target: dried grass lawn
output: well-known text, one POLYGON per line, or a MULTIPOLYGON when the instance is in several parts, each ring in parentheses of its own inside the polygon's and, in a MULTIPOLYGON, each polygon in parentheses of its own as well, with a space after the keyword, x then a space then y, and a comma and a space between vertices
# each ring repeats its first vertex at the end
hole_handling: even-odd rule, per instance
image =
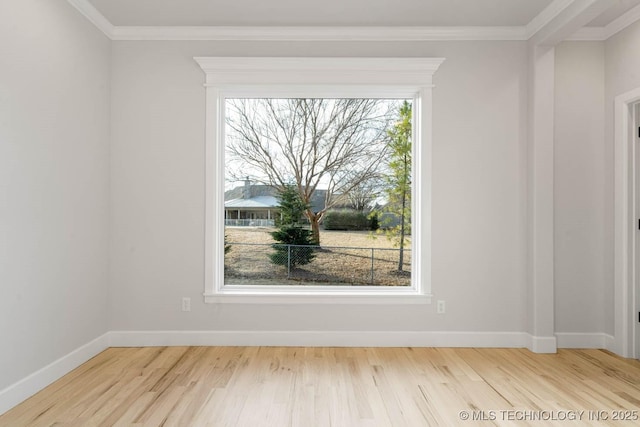
POLYGON ((398 251, 385 236, 371 237, 371 232, 341 231, 321 231, 321 250, 315 252, 316 258, 309 264, 298 266, 288 272, 286 266, 278 266, 271 263, 267 255, 274 251, 269 245, 275 243, 270 233, 274 229, 246 227, 227 227, 225 231, 226 239, 231 245, 232 249, 225 257, 225 278, 228 284, 280 284, 305 285, 347 285, 410 286, 410 265, 411 253, 409 249, 405 249, 403 272, 397 272, 398 251))

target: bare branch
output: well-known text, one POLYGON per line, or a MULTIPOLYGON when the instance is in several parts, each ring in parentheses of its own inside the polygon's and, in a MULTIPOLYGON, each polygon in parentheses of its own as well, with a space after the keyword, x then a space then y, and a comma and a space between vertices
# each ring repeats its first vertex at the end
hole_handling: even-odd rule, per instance
POLYGON ((396 117, 394 113, 399 101, 370 99, 229 99, 227 105, 226 136, 227 169, 238 175, 247 175, 247 171, 272 185, 295 184, 303 200, 310 205, 315 192, 321 188, 326 191, 324 208, 317 212, 308 212, 307 216, 316 227, 326 211, 358 188, 367 188, 364 184, 380 174, 378 170, 386 153, 386 135, 396 117))

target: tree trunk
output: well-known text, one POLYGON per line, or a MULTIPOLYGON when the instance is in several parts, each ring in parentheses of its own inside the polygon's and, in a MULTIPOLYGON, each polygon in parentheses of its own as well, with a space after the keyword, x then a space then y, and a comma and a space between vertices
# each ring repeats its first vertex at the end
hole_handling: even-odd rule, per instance
POLYGON ((398 271, 403 272, 404 253, 405 229, 406 212, 407 192, 407 184, 409 176, 407 155, 405 154, 403 158, 404 172, 403 176, 402 191, 401 223, 400 238, 400 246, 398 267, 398 271))
POLYGON ((405 225, 405 220, 406 198, 406 191, 403 190, 402 197, 401 223, 400 237, 399 248, 399 254, 398 271, 401 272, 403 271, 404 253, 405 225))
POLYGON ((320 246, 320 229, 319 222, 320 216, 314 213, 308 209, 306 213, 311 225, 312 237, 313 243, 320 246))

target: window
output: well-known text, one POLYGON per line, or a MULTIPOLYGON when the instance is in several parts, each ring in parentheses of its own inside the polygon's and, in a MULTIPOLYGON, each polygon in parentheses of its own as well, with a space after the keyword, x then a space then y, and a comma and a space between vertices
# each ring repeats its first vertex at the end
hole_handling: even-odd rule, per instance
POLYGON ((224 285, 323 286, 411 286, 411 196, 412 100, 347 98, 227 98, 224 103, 225 183, 225 258, 224 285))
MULTIPOLYGON (((430 301, 431 116, 432 76, 444 59, 322 58, 195 58, 206 74, 206 173, 205 302, 285 303, 289 302, 334 303, 426 303, 430 301), (376 263, 382 258, 374 253, 370 257, 358 249, 340 247, 352 258, 364 257, 374 264, 366 279, 323 278, 316 274, 311 277, 291 277, 292 272, 309 274, 309 270, 292 269, 292 250, 296 256, 307 253, 296 246, 284 246, 274 250, 269 242, 263 242, 263 260, 267 260, 270 251, 281 258, 279 268, 288 271, 280 283, 272 279, 259 281, 247 273, 225 273, 225 249, 232 246, 227 261, 236 260, 226 268, 237 270, 242 264, 238 261, 240 253, 256 252, 257 247, 240 249, 249 241, 237 241, 237 234, 225 245, 225 231, 237 231, 243 227, 272 227, 281 215, 277 193, 283 190, 289 181, 302 192, 308 188, 287 171, 277 178, 254 162, 247 162, 247 153, 238 148, 243 132, 253 126, 268 124, 268 111, 284 111, 283 122, 297 104, 306 108, 317 107, 316 118, 332 109, 365 104, 381 121, 363 131, 363 135, 373 144, 393 129, 394 124, 389 123, 389 111, 399 112, 402 104, 412 112, 412 153, 411 242, 405 253, 409 260, 410 280, 396 284, 376 282, 376 263)), ((329 205, 338 205, 337 199, 346 196, 345 186, 340 190, 334 183, 347 168, 342 167, 336 175, 326 175, 314 184, 315 196, 324 195, 325 206, 311 208, 305 218, 311 222, 313 215, 329 205)), ((324 255, 333 248, 326 247, 321 251, 311 263, 332 262, 324 255)), ((350 170, 356 170, 361 158, 355 160, 350 170)), ((280 123, 280 131, 289 129, 280 123)))

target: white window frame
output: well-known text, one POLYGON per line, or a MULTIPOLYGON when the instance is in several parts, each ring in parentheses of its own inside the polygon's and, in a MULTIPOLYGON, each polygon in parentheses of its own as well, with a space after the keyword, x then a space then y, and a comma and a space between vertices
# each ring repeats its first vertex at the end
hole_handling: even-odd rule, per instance
POLYGON ((205 280, 204 299, 206 303, 246 303, 415 304, 427 304, 431 302, 431 241, 432 105, 432 78, 444 58, 269 58, 195 57, 196 61, 206 74, 206 103, 205 164, 206 168, 205 241, 205 280), (225 99, 234 97, 381 98, 413 99, 413 137, 412 200, 412 231, 412 283, 410 287, 350 286, 276 286, 224 285, 224 173, 225 169, 224 116, 225 99))

